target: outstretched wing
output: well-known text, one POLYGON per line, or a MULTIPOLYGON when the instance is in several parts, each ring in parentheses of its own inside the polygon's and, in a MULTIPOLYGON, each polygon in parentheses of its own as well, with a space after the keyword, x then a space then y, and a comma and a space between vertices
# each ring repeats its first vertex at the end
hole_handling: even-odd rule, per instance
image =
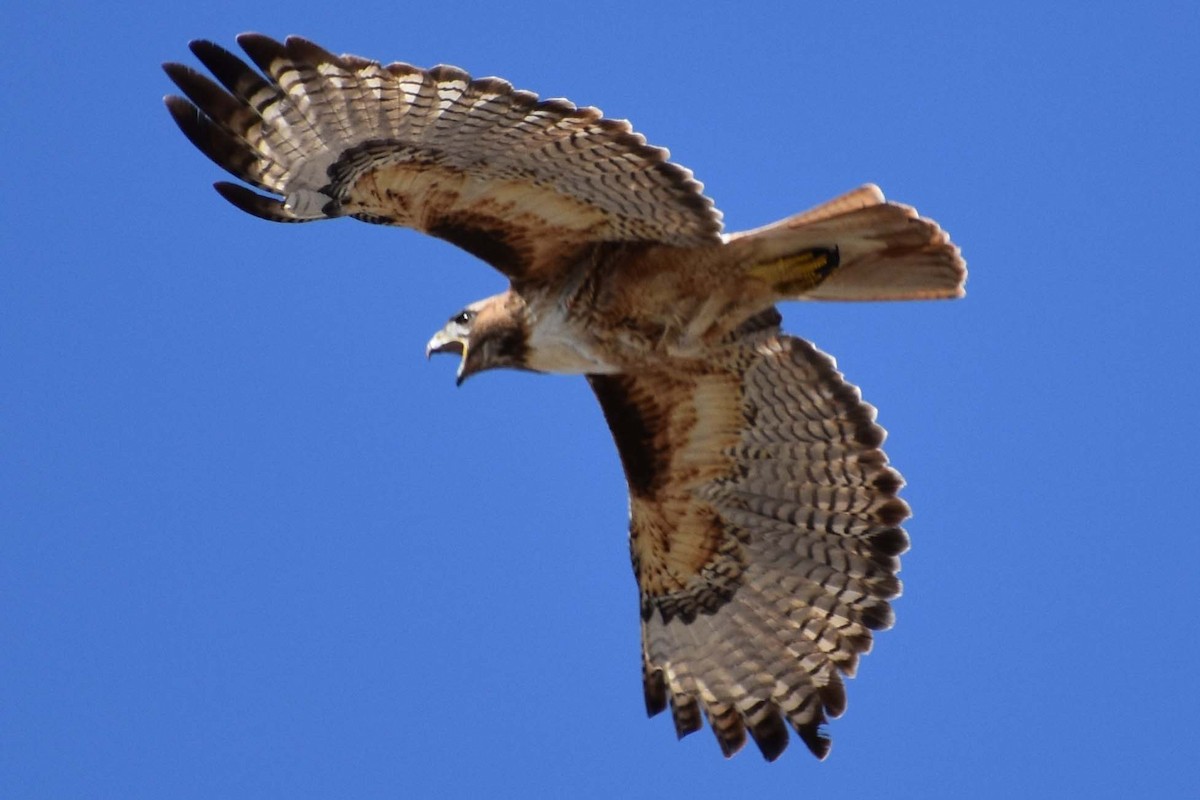
POLYGON ((237 40, 263 74, 212 42, 194 41, 190 47, 221 85, 185 65, 168 63, 163 68, 189 99, 171 95, 164 99, 177 124, 197 147, 234 176, 272 194, 267 197, 235 183, 217 183, 220 193, 241 209, 268 220, 297 222, 347 215, 371 222, 411 227, 457 244, 516 280, 551 277, 596 242, 656 242, 685 246, 719 242, 720 216, 689 171, 668 161, 668 151, 651 146, 624 121, 603 118, 599 110, 558 99, 542 100, 497 78, 473 79, 457 67, 439 66, 426 70, 397 62, 386 66, 351 55, 336 56, 303 39, 291 36, 282 44, 259 34, 242 34, 237 40))
POLYGON ((842 674, 851 675, 872 641, 872 632, 892 625, 890 601, 900 593, 898 557, 909 545, 901 524, 910 510, 896 495, 903 482, 879 448, 886 434, 874 421, 875 412, 838 373, 832 360, 809 344, 769 328, 712 354, 712 360, 687 372, 589 377, 618 446, 631 492, 631 551, 641 596, 644 685, 648 713, 654 715, 670 705, 679 737, 700 729, 702 709, 727 757, 743 747, 747 729, 768 761, 776 758, 788 744, 786 720, 818 758, 826 756, 831 742, 819 726, 845 709, 842 674))

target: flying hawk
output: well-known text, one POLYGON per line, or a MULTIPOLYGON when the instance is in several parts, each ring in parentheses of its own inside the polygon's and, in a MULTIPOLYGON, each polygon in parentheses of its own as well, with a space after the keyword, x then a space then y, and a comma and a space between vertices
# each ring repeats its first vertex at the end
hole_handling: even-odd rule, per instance
POLYGON ((867 185, 808 211, 752 231, 722 235, 721 216, 691 175, 621 121, 559 99, 542 100, 497 78, 474 79, 454 66, 417 67, 331 54, 307 40, 244 34, 237 40, 260 71, 210 41, 192 41, 191 50, 217 81, 179 63, 163 65, 184 95, 164 98, 182 132, 213 161, 253 188, 220 181, 215 189, 240 209, 269 221, 300 222, 347 216, 374 223, 411 227, 460 246, 510 278, 507 292, 467 305, 432 338, 426 351, 459 353, 458 380, 497 367, 586 376, 612 431, 630 490, 630 551, 640 592, 644 694, 650 716, 670 708, 678 737, 699 730, 704 713, 726 757, 738 752, 749 733, 766 759, 775 760, 788 744, 787 724, 819 759, 831 748, 821 724, 845 710, 843 675, 853 675, 875 632, 891 626, 909 507, 896 496, 903 482, 880 448, 885 434, 859 393, 812 344, 782 333, 776 303, 788 300, 903 300, 961 297, 965 263, 940 227, 867 185))

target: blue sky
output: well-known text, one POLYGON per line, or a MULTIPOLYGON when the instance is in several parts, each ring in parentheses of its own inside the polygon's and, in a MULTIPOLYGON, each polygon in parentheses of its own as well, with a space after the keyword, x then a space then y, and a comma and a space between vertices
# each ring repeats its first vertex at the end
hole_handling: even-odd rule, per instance
POLYGON ((255 4, 215 1, 167 10, 160 4, 21 3, 8 10, 0 134, 6 159, 0 249, 0 795, 6 798, 569 796, 1183 797, 1200 792, 1195 592, 1200 589, 1194 415, 1198 385, 1200 9, 1196 4, 758 4, 754 10, 687 4, 255 4), (229 45, 241 30, 304 35, 335 51, 426 65, 443 61, 624 117, 703 180, 732 231, 764 224, 869 181, 940 221, 962 248, 971 270, 968 298, 957 303, 785 306, 786 326, 832 354, 878 409, 915 513, 896 626, 864 661, 824 764, 796 746, 770 766, 751 750, 726 763, 707 730, 677 744, 666 717, 646 721, 641 702, 636 595, 627 558, 624 479, 597 405, 582 380, 492 373, 455 389, 452 359, 425 363, 422 345, 453 310, 503 287, 499 276, 445 243, 346 221, 304 226, 270 225, 235 211, 208 187, 225 176, 179 135, 159 100, 171 88, 159 62, 190 59, 185 42, 201 36, 229 45))

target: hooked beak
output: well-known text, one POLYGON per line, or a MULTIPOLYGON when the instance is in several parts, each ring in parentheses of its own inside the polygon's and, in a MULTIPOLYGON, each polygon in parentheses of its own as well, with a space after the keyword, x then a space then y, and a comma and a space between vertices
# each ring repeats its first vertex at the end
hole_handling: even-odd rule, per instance
POLYGON ((466 376, 464 372, 468 350, 468 341, 450 332, 447 328, 443 328, 431 338, 426 347, 426 355, 428 360, 433 354, 448 353, 460 354, 461 358, 456 375, 456 385, 461 385, 466 376))

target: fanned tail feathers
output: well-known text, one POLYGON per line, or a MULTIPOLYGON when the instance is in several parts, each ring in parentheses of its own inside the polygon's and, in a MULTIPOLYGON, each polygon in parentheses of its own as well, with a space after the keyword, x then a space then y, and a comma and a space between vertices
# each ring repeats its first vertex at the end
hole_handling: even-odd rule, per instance
POLYGON ((729 236, 728 245, 741 251, 740 258, 752 278, 766 285, 770 303, 786 300, 901 300, 962 297, 966 273, 965 264, 949 237, 934 221, 919 216, 913 207, 887 202, 878 187, 869 184, 805 212, 764 227, 729 236))

